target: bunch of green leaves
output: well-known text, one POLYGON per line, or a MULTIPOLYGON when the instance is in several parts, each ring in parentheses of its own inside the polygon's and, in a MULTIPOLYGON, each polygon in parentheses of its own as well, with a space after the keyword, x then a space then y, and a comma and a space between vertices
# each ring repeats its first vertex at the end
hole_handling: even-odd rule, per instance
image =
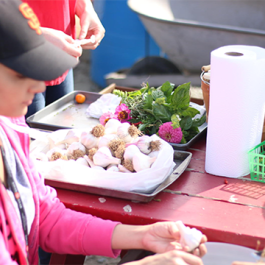
POLYGON ((158 87, 150 87, 148 83, 139 90, 128 92, 124 92, 119 90, 115 90, 112 92, 122 98, 122 103, 126 104, 131 111, 130 115, 132 118, 129 122, 134 123, 142 122, 141 123, 138 128, 145 134, 150 135, 157 133, 160 126, 161 125, 166 122, 172 122, 173 128, 177 128, 181 127, 183 133, 183 137, 180 143, 186 143, 196 135, 199 131, 198 127, 202 125, 206 120, 205 115, 198 119, 194 119, 195 116, 200 113, 198 110, 190 106, 190 83, 183 84, 175 88, 175 85, 169 82, 166 82, 158 87))

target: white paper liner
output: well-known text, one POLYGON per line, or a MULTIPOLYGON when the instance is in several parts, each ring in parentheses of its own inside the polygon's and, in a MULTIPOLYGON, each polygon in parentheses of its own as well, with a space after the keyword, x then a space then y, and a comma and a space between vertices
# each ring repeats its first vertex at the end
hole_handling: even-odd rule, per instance
MULTIPOLYGON (((40 161, 34 160, 36 161, 36 165, 39 171, 45 178, 62 181, 70 183, 100 187, 124 191, 132 191, 146 193, 150 192, 165 180, 171 173, 175 164, 173 160, 174 152, 172 146, 157 136, 153 135, 153 140, 160 140, 162 143, 161 148, 155 161, 149 169, 143 170, 137 173, 128 173, 104 171, 99 171, 79 164, 74 161, 70 161, 58 160, 50 162, 40 161)), ((69 130, 58 130, 58 131, 51 133, 32 142, 31 147, 31 153, 32 157, 39 152, 47 153, 50 141, 58 141, 64 138, 68 131, 69 130)), ((75 130, 76 132, 81 134, 82 130, 75 130)))

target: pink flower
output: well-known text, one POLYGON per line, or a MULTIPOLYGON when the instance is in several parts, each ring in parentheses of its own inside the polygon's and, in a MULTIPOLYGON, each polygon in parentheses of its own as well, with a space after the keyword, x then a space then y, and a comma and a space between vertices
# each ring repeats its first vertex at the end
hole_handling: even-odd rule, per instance
POLYGON ((183 134, 180 127, 175 129, 173 128, 172 123, 173 122, 167 122, 163 124, 159 127, 159 129, 158 133, 161 138, 166 141, 172 143, 180 143, 182 138, 183 134))
POLYGON ((116 115, 110 112, 107 112, 105 113, 101 116, 99 120, 100 122, 100 124, 104 125, 105 127, 105 125, 108 121, 110 119, 117 119, 116 115))
POLYGON ((123 123, 130 119, 131 119, 130 112, 131 112, 127 106, 126 104, 121 104, 116 108, 115 113, 115 114, 118 120, 123 123))

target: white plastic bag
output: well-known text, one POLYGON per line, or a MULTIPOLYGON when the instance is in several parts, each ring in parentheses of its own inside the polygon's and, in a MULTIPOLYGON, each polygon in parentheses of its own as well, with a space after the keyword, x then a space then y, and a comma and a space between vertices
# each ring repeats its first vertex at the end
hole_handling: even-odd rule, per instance
POLYGON ((86 111, 86 115, 90 117, 96 118, 100 118, 103 114, 109 112, 114 113, 116 108, 120 103, 121 99, 120 97, 114 94, 109 93, 103 95, 98 99, 94 102, 89 105, 86 111))
MULTIPOLYGON (((68 161, 62 160, 58 160, 50 162, 38 161, 36 159, 36 165, 40 173, 47 179, 57 180, 65 182, 111 189, 125 191, 132 191, 146 193, 151 192, 167 178, 171 174, 175 164, 173 160, 174 152, 172 146, 157 136, 153 134, 154 140, 159 139, 162 143, 161 148, 155 161, 150 168, 136 173, 125 173, 119 172, 101 171, 90 168, 80 164, 72 160, 68 161)), ((37 152, 46 152, 48 148, 47 146, 50 141, 56 141, 59 139, 63 139, 68 130, 59 130, 49 134, 45 137, 42 137, 31 143, 31 154, 33 155, 37 152)), ((82 130, 75 130, 80 132, 82 130)))

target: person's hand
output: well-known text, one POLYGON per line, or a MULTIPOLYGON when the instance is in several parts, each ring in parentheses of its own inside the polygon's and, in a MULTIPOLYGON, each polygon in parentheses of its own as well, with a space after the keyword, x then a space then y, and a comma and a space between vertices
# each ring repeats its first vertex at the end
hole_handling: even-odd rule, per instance
POLYGON ((140 260, 127 263, 124 264, 129 265, 150 265, 148 264, 157 265, 162 265, 160 264, 167 265, 203 265, 202 260, 194 255, 181 251, 173 250, 165 253, 149 256, 140 260))
MULTIPOLYGON (((176 222, 159 222, 154 224, 142 226, 135 226, 119 224, 115 227, 112 237, 112 249, 142 249, 154 252, 155 253, 162 253, 167 252, 173 250, 179 250, 188 251, 188 247, 186 246, 183 247, 180 243, 180 233, 177 226, 176 222)), ((204 234, 203 236, 200 245, 191 252, 195 255, 201 257, 206 254, 207 250, 204 243, 208 240, 204 234)))
POLYGON ((265 263, 263 262, 251 262, 239 261, 235 261, 230 265, 258 265, 256 264, 264 265, 265 263))
POLYGON ((41 29, 44 36, 47 40, 59 48, 63 50, 69 54, 70 55, 77 58, 81 56, 82 52, 82 49, 80 45, 76 45, 75 40, 70 36, 61 31, 49 28, 42 27, 41 29))
MULTIPOLYGON (((163 253, 174 249, 178 249, 186 251, 189 248, 185 247, 183 248, 179 242, 180 240, 180 233, 177 226, 175 222, 159 222, 149 226, 149 228, 144 235, 142 240, 144 248, 145 249, 152 251, 156 253, 163 253)), ((204 244, 207 240, 206 236, 203 235, 200 245, 192 252, 193 254, 201 257, 206 254, 207 250, 204 244)))
POLYGON ((105 30, 98 17, 90 0, 77 0, 76 5, 76 9, 75 11, 80 20, 80 26, 81 28, 79 38, 81 40, 85 39, 89 40, 94 34, 95 37, 95 41, 93 42, 90 41, 84 42, 81 45, 83 49, 96 49, 105 35, 105 30))

